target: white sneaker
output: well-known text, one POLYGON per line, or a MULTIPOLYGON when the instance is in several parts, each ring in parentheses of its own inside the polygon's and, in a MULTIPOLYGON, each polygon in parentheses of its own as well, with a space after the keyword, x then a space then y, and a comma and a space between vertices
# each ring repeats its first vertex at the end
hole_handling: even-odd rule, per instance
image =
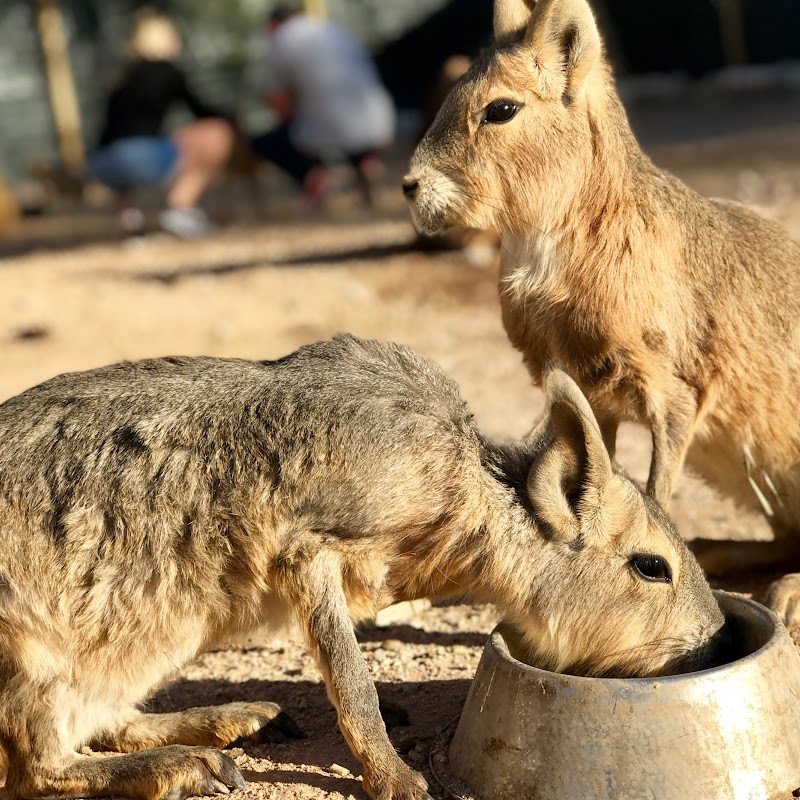
POLYGON ((158 216, 160 226, 166 231, 179 238, 189 239, 202 236, 214 230, 214 226, 201 208, 193 207, 185 208, 168 208, 161 211, 158 216))

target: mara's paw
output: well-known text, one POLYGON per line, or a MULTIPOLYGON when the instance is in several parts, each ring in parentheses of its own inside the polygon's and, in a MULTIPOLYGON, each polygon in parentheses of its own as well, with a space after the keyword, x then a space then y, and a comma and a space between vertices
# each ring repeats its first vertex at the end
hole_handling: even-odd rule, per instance
POLYGON ((432 800, 428 792, 428 784, 421 774, 413 770, 398 758, 391 766, 391 768, 380 772, 371 772, 365 768, 364 775, 364 788, 373 800, 432 800))
POLYGON ((275 743, 304 738, 305 734, 290 715, 283 711, 279 705, 271 702, 247 702, 230 704, 224 708, 229 709, 229 720, 233 732, 238 729, 236 736, 230 740, 232 746, 240 746, 249 742, 263 743, 268 742, 275 743))
POLYGON ((766 603, 780 618, 786 626, 800 625, 800 573, 793 573, 776 580, 771 586, 768 593, 766 603))
POLYGON ((164 800, 183 800, 187 797, 220 794, 229 794, 231 790, 243 788, 246 782, 236 765, 230 757, 215 748, 173 745, 146 752, 151 752, 157 787, 149 796, 164 800))

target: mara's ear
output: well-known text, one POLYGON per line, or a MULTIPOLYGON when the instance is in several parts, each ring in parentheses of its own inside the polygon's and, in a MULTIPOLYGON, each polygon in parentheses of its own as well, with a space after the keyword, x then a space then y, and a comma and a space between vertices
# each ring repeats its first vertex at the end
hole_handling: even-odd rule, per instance
POLYGON ((521 41, 527 30, 531 19, 531 13, 536 4, 536 0, 495 0, 494 7, 494 35, 496 44, 502 46, 521 41))
POLYGON ((595 527, 588 518, 601 508, 605 490, 613 475, 612 464, 597 421, 585 397, 575 382, 561 369, 552 369, 545 380, 548 403, 548 417, 543 432, 544 439, 543 446, 532 465, 528 477, 528 495, 538 521, 546 527, 545 535, 573 542, 583 530, 595 527))
POLYGON ((565 79, 563 97, 570 101, 580 95, 589 74, 601 59, 602 43, 595 19, 587 0, 539 0, 532 13, 523 41, 533 52, 537 63, 547 72, 555 74, 562 73, 565 79))

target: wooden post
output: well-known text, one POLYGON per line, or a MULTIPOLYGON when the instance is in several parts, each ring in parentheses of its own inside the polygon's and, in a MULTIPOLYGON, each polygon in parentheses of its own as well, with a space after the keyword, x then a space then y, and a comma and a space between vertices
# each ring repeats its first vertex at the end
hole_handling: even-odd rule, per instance
POLYGON ((748 59, 746 36, 744 26, 744 15, 742 5, 742 0, 721 0, 717 3, 725 61, 727 65, 745 64, 748 59))
POLYGON ((47 79, 50 106, 57 135, 62 162, 66 170, 75 175, 81 174, 85 166, 85 154, 81 126, 81 121, 74 80, 70 64, 62 14, 57 0, 35 0, 35 14, 47 79))
POLYGON ((1 175, 0 177, 0 233, 13 228, 19 222, 21 215, 19 205, 13 193, 1 175))
POLYGON ((304 10, 309 15, 321 19, 327 19, 327 7, 326 0, 304 0, 304 10))

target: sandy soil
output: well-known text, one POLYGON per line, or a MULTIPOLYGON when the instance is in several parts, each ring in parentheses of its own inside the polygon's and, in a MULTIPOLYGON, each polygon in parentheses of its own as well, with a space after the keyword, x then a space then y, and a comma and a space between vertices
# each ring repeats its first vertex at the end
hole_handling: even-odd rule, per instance
MULTIPOLYGON (((509 345, 500 322, 495 267, 475 269, 458 253, 424 254, 413 249, 415 237, 394 186, 387 185, 378 215, 370 217, 344 207, 327 216, 299 221, 290 214, 266 223, 233 224, 202 242, 184 244, 157 233, 132 240, 26 253, 0 260, 0 400, 54 374, 120 360, 167 354, 207 354, 261 358, 279 357, 302 344, 343 331, 402 342, 437 360, 459 383, 484 430, 497 435, 521 435, 541 411, 542 395, 532 387, 517 353, 509 345)), ((256 647, 206 654, 182 671, 179 681, 155 697, 152 708, 166 710, 236 699, 270 699, 281 702, 308 734, 302 741, 252 745, 234 754, 248 781, 248 797, 295 799, 365 797, 356 778, 360 769, 343 742, 314 665, 295 640, 258 642, 256 647)), ((491 608, 464 606, 429 609, 395 626, 361 630, 362 649, 383 701, 407 710, 411 724, 391 728, 392 741, 409 762, 427 771, 427 751, 436 733, 459 713, 488 631, 496 621, 491 608)), ((729 142, 660 151, 658 160, 674 168, 700 190, 756 202, 800 236, 800 165, 797 130, 780 130, 752 142, 745 135, 729 142)), ((683 534, 738 538, 769 537, 762 519, 740 514, 688 476, 679 485, 672 512, 683 534)), ((619 459, 640 480, 646 473, 650 448, 644 431, 634 426, 624 426, 619 459)), ((754 576, 731 587, 759 594, 765 580, 754 576)))

